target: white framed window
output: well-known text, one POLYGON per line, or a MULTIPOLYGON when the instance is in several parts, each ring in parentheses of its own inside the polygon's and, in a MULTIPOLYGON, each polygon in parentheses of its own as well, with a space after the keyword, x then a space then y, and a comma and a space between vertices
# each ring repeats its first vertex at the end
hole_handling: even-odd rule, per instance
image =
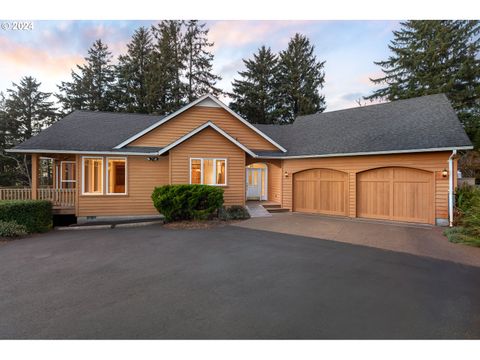
POLYGON ((76 186, 76 162, 74 161, 61 161, 60 164, 60 188, 63 189, 74 189, 76 186))
POLYGON ((200 184, 220 186, 227 186, 227 158, 190 158, 190 184, 200 184))
POLYGON ((107 174, 106 178, 107 184, 107 195, 127 195, 127 157, 106 157, 106 164, 107 174))
POLYGON ((82 157, 82 195, 103 195, 103 182, 104 178, 103 173, 103 157, 82 157))

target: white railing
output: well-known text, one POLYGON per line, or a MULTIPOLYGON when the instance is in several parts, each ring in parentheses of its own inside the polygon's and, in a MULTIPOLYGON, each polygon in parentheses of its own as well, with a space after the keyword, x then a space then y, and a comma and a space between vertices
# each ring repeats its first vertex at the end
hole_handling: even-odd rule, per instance
MULTIPOLYGON (((75 197, 76 189, 64 189, 42 188, 38 188, 37 191, 37 199, 42 200, 47 200, 51 201, 54 207, 66 208, 75 207, 75 197)), ((32 198, 31 193, 31 188, 0 188, 0 200, 29 200, 32 198)))
POLYGON ((59 207, 66 208, 75 206, 75 189, 64 189, 42 188, 38 188, 38 200, 47 200, 52 201, 53 207, 59 207))

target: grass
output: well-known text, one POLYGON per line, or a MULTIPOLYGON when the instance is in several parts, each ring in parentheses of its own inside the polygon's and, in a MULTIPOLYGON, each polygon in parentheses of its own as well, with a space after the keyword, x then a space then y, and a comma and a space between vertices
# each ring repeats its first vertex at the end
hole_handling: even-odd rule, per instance
POLYGON ((474 235, 471 235, 468 230, 464 227, 460 226, 456 226, 448 229, 444 231, 444 235, 447 237, 450 242, 455 243, 461 243, 473 246, 480 247, 480 238, 474 235))

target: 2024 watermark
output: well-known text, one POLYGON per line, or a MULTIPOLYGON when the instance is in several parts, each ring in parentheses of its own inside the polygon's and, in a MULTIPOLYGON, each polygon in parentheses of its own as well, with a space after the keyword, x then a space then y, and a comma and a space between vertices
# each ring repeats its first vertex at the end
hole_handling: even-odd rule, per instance
POLYGON ((34 25, 33 21, 0 21, 0 26, 1 30, 6 31, 31 31, 34 29, 34 25))

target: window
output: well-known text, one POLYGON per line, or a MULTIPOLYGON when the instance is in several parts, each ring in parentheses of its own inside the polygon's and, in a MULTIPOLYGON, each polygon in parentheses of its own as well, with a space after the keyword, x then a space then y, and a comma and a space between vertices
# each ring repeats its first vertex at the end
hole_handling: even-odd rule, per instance
POLYGON ((103 158, 95 158, 83 157, 83 194, 103 194, 103 158))
POLYGON ((220 185, 226 185, 226 159, 202 158, 192 158, 190 161, 190 183, 193 184, 220 185))
POLYGON ((75 162, 73 161, 61 161, 60 170, 60 188, 63 189, 72 189, 76 187, 76 182, 75 177, 76 179, 75 168, 75 162))
POLYGON ((126 194, 126 158, 107 158, 107 177, 108 181, 107 194, 126 194))

